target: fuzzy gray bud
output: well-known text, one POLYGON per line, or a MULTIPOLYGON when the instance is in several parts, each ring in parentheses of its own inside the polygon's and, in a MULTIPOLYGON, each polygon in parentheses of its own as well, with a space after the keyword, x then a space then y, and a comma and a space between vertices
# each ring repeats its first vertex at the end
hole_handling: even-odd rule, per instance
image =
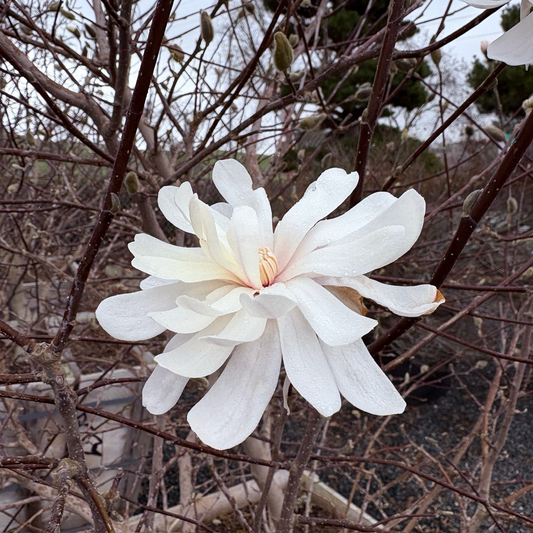
POLYGON ((124 184, 128 194, 133 195, 137 193, 139 189, 139 183, 138 178, 136 173, 132 171, 131 171, 126 174, 124 181, 124 184))
POLYGON ((368 82, 364 82, 366 83, 361 84, 359 88, 357 90, 354 96, 356 100, 363 101, 367 101, 372 93, 373 86, 368 82))
POLYGON ((94 27, 90 24, 85 23, 84 26, 85 29, 88 35, 94 39, 95 37, 96 39, 96 31, 94 27))
POLYGON ((506 136, 504 131, 497 127, 493 125, 489 125, 484 128, 485 133, 486 133, 492 137, 497 141, 501 142, 505 142, 506 140, 506 136))
POLYGON ((482 192, 482 189, 478 189, 473 191, 465 198, 463 205, 463 217, 467 217, 470 216, 471 211, 475 203, 479 197, 482 192))
POLYGON ((60 11, 62 15, 66 18, 70 20, 75 20, 76 18, 74 14, 69 11, 65 9, 61 8, 60 11))
POLYGON ((327 117, 325 113, 320 114, 306 117, 301 120, 299 124, 299 128, 305 130, 317 130, 327 117))
POLYGON ((121 204, 120 199, 118 195, 114 193, 111 193, 111 206, 109 211, 114 215, 115 215, 119 212, 121 208, 121 204))
POLYGON ((287 71, 291 65, 293 61, 293 56, 292 47, 289 41, 286 36, 283 32, 277 32, 274 36, 275 46, 274 55, 273 53, 274 64, 277 69, 283 72, 287 71))
POLYGON ((431 52, 431 58, 434 64, 437 66, 440 64, 442 57, 442 53, 440 49, 436 49, 431 52))
POLYGON ((201 10, 200 15, 201 13, 201 37, 205 42, 207 47, 212 41, 214 37, 214 30, 211 17, 205 10, 201 10))

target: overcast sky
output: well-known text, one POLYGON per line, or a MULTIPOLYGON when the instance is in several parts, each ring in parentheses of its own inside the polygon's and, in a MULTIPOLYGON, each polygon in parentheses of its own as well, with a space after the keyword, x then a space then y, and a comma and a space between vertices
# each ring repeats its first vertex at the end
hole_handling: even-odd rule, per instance
MULTIPOLYGON (((490 17, 451 44, 443 48, 443 52, 453 55, 470 63, 475 55, 480 56, 480 42, 485 39, 491 41, 503 33, 500 24, 502 8, 490 17)), ((422 34, 426 33, 431 36, 436 30, 440 23, 440 19, 445 11, 448 4, 447 0, 428 0, 422 8, 413 13, 409 19, 415 20, 422 34)), ((454 0, 450 12, 455 14, 447 19, 445 29, 441 36, 446 36, 459 28, 480 14, 482 10, 471 7, 460 0, 454 0)), ((518 4, 520 0, 510 0, 509 5, 518 4)))

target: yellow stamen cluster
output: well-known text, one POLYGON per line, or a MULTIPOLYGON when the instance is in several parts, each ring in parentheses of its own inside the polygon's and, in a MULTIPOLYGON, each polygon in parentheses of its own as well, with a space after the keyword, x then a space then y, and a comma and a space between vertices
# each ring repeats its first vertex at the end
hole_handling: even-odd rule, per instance
POLYGON ((278 272, 278 264, 277 260, 275 256, 269 248, 265 247, 261 247, 258 251, 259 255, 259 263, 260 277, 263 288, 272 284, 278 272))

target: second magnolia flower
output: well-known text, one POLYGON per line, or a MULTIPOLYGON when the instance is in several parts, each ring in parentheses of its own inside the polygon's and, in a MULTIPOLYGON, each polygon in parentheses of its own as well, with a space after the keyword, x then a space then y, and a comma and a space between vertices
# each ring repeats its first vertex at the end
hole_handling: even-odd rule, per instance
POLYGON ((426 204, 419 194, 411 189, 398 198, 384 192, 371 195, 343 215, 322 221, 349 196, 358 183, 358 175, 338 169, 327 169, 273 229, 271 207, 264 189, 253 190, 250 176, 237 160, 218 161, 213 170, 213 181, 226 202, 208 206, 194 194, 189 183, 160 189, 158 204, 165 217, 177 227, 198 237, 200 248, 184 248, 168 244, 142 233, 128 246, 134 257, 132 265, 150 276, 141 283, 141 292, 114 296, 101 302, 96 315, 103 328, 116 338, 133 341, 154 337, 167 329, 175 333, 162 354, 155 357, 158 364, 143 389, 143 403, 152 414, 166 413, 178 400, 188 380, 221 373, 207 393, 188 413, 188 422, 204 443, 222 450, 240 443, 253 432, 277 387, 282 361, 288 378, 297 391, 324 416, 330 416, 341 408, 341 394, 357 408, 380 416, 403 412, 406 404, 368 352, 361 338, 378 324, 364 315, 363 297, 371 299, 401 316, 418 316, 433 312, 444 300, 435 287, 428 285, 406 287, 388 286, 363 275, 397 260, 413 246, 422 228, 426 204))

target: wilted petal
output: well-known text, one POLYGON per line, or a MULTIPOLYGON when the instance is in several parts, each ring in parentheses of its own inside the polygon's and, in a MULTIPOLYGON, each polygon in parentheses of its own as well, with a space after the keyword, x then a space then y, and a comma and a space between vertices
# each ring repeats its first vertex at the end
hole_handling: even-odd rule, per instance
POLYGON ((316 281, 322 285, 349 287, 357 291, 361 296, 368 298, 385 307, 394 313, 400 316, 411 317, 416 317, 432 313, 435 309, 445 301, 442 295, 435 286, 427 284, 412 286, 397 286, 384 284, 371 279, 365 276, 357 276, 359 277, 323 278, 317 278, 316 281))
POLYGON ((233 317, 229 323, 222 332, 217 335, 202 337, 202 339, 220 345, 234 345, 257 340, 263 334, 267 322, 267 318, 259 318, 250 316, 246 310, 242 309, 233 315, 233 317))
POLYGON ((393 385, 374 360, 361 339, 350 345, 334 347, 321 343, 323 352, 335 377, 339 391, 352 405, 366 412, 376 415, 389 415, 402 413, 406 406, 405 402, 393 385))
POLYGON ((253 431, 257 425, 277 386, 281 359, 279 340, 276 325, 270 321, 262 337, 254 342, 238 345, 222 374, 205 396, 188 414, 188 422, 193 430, 205 444, 217 449, 228 449, 244 441, 253 431))
POLYGON ((335 346, 349 344, 365 335, 377 325, 377 321, 365 317, 351 310, 326 289, 311 278, 299 277, 288 282, 287 286, 295 296, 298 302, 298 307, 317 335, 328 345, 335 346))
POLYGON ((488 46, 487 55, 490 59, 498 60, 512 66, 528 65, 533 63, 533 15, 529 15, 488 46))
POLYGON ((270 203, 266 194, 263 188, 253 190, 251 177, 242 164, 235 160, 229 159, 216 162, 213 171, 213 182, 224 199, 234 208, 244 206, 252 207, 256 212, 259 224, 261 240, 261 246, 272 248, 273 233, 272 230, 272 216, 270 203))
POLYGON ((311 274, 331 276, 357 276, 382 267, 394 261, 403 255, 409 249, 404 245, 405 231, 404 226, 389 226, 347 243, 333 245, 313 251, 289 266, 280 277, 280 281, 284 282, 303 274, 311 274))
POLYGON ((284 284, 278 283, 262 289, 260 293, 252 295, 248 294, 244 294, 239 298, 244 309, 252 316, 262 318, 276 318, 282 316, 296 306, 296 300, 292 293, 286 288, 284 284))
POLYGON ((171 284, 131 293, 113 296, 102 301, 96 310, 96 317, 101 325, 109 334, 118 339, 129 341, 137 341, 151 338, 163 332, 166 328, 149 316, 150 311, 165 311, 174 307, 177 294, 178 285, 171 284))
POLYGON ((358 173, 347 174, 343 169, 334 168, 325 171, 318 179, 308 187, 302 199, 291 208, 277 225, 274 236, 274 250, 281 272, 287 264, 306 233, 321 219, 328 215, 336 208, 349 196, 356 186, 358 181, 358 173))
POLYGON ((190 220, 189 211, 189 202, 193 195, 192 188, 189 182, 185 182, 178 187, 172 186, 166 186, 161 188, 158 194, 158 205, 165 218, 175 226, 184 231, 190 233, 194 233, 190 220))
POLYGON ((165 413, 171 409, 178 401, 189 379, 178 375, 158 365, 157 365, 145 384, 142 391, 142 404, 152 415, 160 415, 165 413))
POLYGON ((206 328, 195 335, 182 345, 174 349, 168 351, 155 357, 156 362, 163 367, 177 374, 191 378, 203 377, 212 374, 224 364, 234 347, 233 345, 217 345, 202 339, 202 337, 219 334, 226 326, 231 318, 231 316, 219 318, 206 328))
POLYGON ((332 372, 326 360, 322 349, 315 333, 302 314, 298 309, 294 309, 285 315, 277 319, 279 328, 283 361, 289 380, 296 389, 318 412, 327 417, 338 411, 341 406, 340 395, 332 372))
POLYGON ((246 277, 247 284, 252 287, 258 289, 262 287, 259 268, 259 253, 258 251, 261 246, 259 224, 255 210, 250 207, 242 206, 234 209, 227 235, 228 243, 234 254, 235 259, 239 264, 246 277))
POLYGON ((363 227, 393 205, 398 199, 389 193, 380 191, 370 195, 339 217, 319 221, 305 236, 293 257, 293 261, 316 249, 332 244, 363 227))

